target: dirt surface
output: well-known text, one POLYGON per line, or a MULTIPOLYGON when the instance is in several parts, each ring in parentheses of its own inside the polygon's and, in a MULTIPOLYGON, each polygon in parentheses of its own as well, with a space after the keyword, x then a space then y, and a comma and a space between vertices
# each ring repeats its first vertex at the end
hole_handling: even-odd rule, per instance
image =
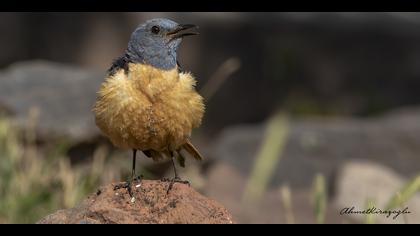
POLYGON ((136 182, 133 186, 133 190, 134 202, 130 197, 126 189, 122 189, 114 190, 115 183, 102 187, 94 194, 90 196, 78 206, 74 208, 65 210, 60 210, 42 219, 37 223, 41 224, 111 224, 115 223, 120 224, 155 223, 170 223, 217 224, 229 224, 234 223, 232 217, 222 205, 213 200, 209 199, 197 192, 192 188, 185 184, 175 183, 171 191, 167 194, 169 183, 160 181, 143 180, 142 182, 136 182))

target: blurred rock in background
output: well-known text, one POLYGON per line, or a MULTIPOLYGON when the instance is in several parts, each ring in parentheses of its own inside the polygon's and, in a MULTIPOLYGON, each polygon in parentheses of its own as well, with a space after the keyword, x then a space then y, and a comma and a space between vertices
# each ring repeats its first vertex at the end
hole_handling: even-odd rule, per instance
MULTIPOLYGON (((364 161, 353 161, 345 164, 341 169, 335 185, 337 189, 337 194, 334 201, 337 206, 337 210, 349 207, 355 207, 354 211, 366 209, 366 203, 369 199, 375 202, 377 208, 384 210, 389 200, 410 180, 390 169, 382 165, 364 161)), ((420 222, 420 194, 415 194, 406 202, 402 203, 399 209, 402 210, 407 207, 409 214, 405 214, 375 215, 374 218, 377 223, 400 223, 411 224, 420 222)), ((350 214, 346 216, 362 222, 365 215, 357 214, 350 214)))
MULTIPOLYGON (((386 166, 393 169, 403 176, 412 177, 419 173, 420 160, 417 155, 420 151, 420 110, 412 108, 410 111, 408 108, 400 111, 395 111, 381 118, 315 118, 295 119, 290 122, 289 132, 284 150, 279 155, 280 161, 277 166, 271 182, 271 186, 279 186, 287 181, 291 186, 299 188, 310 186, 316 173, 321 172, 329 179, 336 176, 336 168, 351 160, 369 160, 386 166)), ((215 143, 212 156, 228 163, 244 175, 249 174, 253 168, 258 150, 264 137, 266 125, 243 125, 225 129, 215 143)))
POLYGON ((96 97, 96 92, 102 82, 105 73, 95 72, 64 64, 54 62, 42 61, 28 61, 16 63, 0 73, 0 100, 4 109, 13 115, 14 119, 23 127, 28 124, 31 117, 29 113, 31 110, 37 110, 37 125, 39 138, 45 140, 64 137, 76 143, 85 142, 99 136, 99 130, 95 127, 94 118, 91 111, 96 97))

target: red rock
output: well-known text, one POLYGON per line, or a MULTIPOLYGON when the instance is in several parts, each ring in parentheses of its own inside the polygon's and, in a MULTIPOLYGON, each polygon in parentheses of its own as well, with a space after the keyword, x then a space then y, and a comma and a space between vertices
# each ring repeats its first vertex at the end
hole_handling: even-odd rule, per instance
POLYGON ((139 183, 133 184, 133 194, 135 199, 134 203, 125 189, 114 190, 115 183, 100 188, 97 193, 91 195, 77 207, 65 210, 60 210, 40 220, 38 224, 71 224, 110 223, 127 224, 150 223, 191 223, 195 224, 199 223, 210 224, 229 224, 234 223, 232 217, 222 205, 213 200, 209 199, 197 192, 192 188, 185 184, 175 183, 171 191, 167 194, 169 183, 165 182, 148 180, 143 180, 140 187, 134 187, 139 183))

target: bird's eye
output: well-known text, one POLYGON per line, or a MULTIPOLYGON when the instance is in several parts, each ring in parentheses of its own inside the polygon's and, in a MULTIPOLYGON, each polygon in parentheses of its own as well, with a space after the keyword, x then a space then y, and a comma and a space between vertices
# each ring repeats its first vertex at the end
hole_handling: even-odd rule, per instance
POLYGON ((155 34, 158 34, 160 32, 160 28, 158 26, 154 26, 151 28, 151 32, 155 34))

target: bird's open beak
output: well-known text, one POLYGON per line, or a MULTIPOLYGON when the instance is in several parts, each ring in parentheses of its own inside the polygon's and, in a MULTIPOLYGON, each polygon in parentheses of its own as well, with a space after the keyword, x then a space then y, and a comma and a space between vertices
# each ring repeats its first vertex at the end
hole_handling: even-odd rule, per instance
POLYGON ((198 28, 198 26, 191 24, 181 24, 174 30, 167 33, 167 36, 171 37, 171 39, 175 39, 187 36, 195 35, 199 35, 198 28))

